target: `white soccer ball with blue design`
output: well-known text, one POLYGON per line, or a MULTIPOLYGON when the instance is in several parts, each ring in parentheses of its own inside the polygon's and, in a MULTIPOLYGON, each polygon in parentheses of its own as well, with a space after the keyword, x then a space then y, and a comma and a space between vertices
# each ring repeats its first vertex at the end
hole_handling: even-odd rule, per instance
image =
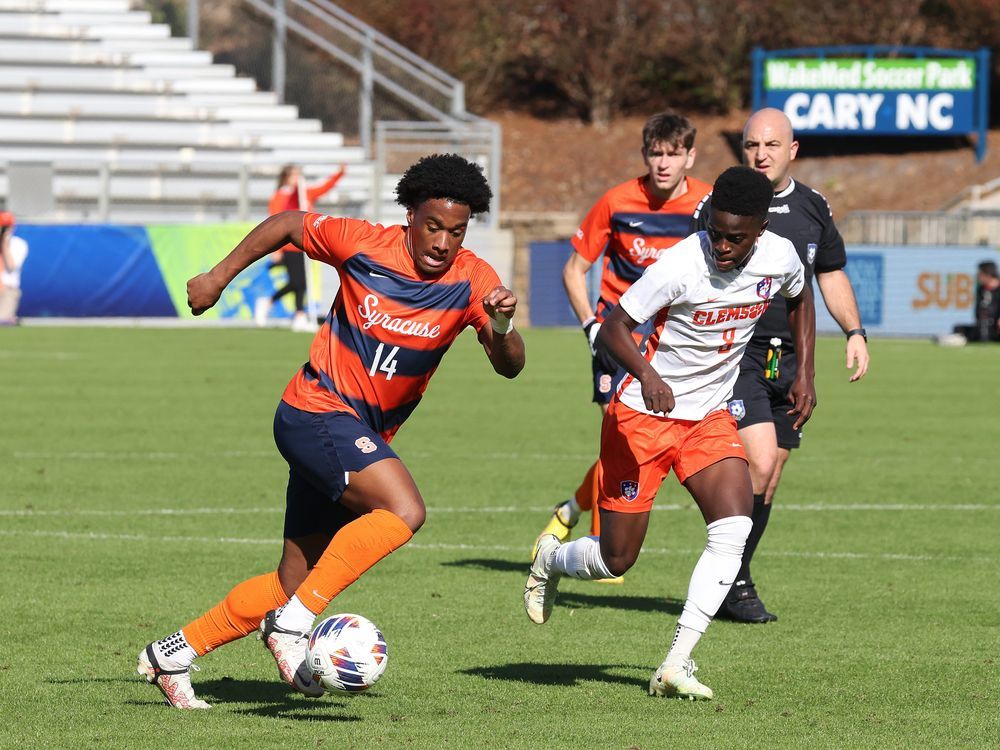
POLYGON ((315 626, 309 640, 306 663, 313 674, 327 690, 352 693, 364 691, 373 685, 384 673, 388 662, 387 645, 383 634, 371 621, 357 614, 337 614, 323 620, 315 626))

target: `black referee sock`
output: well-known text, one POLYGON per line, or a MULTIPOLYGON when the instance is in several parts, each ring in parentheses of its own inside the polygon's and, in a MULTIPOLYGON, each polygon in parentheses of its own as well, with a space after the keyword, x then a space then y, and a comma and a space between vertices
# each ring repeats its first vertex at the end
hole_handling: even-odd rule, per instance
POLYGON ((751 515, 753 526, 748 536, 742 558, 742 563, 736 580, 752 584, 750 569, 751 561, 758 544, 767 526, 772 505, 764 502, 764 494, 753 494, 753 509, 751 515))

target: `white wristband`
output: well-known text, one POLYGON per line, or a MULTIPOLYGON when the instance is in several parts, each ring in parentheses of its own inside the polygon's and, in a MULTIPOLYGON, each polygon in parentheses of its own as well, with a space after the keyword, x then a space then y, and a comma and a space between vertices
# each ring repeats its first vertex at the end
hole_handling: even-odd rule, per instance
POLYGON ((492 328, 495 333, 502 335, 507 334, 514 329, 512 318, 509 318, 501 312, 497 312, 495 317, 491 316, 490 319, 492 328))

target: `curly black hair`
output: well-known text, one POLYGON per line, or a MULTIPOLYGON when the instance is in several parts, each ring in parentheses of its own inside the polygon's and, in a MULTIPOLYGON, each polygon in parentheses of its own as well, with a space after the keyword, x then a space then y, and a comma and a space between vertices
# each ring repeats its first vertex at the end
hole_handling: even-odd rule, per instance
POLYGON ((449 199, 469 206, 472 215, 484 213, 489 210, 492 193, 480 167, 455 154, 434 154, 422 158, 406 170, 396 187, 397 202, 408 209, 414 209, 427 199, 449 199))
POLYGON ((711 201, 714 209, 740 216, 751 216, 766 217, 773 197, 773 189, 770 181, 765 174, 745 166, 735 166, 727 169, 719 176, 714 184, 711 201))

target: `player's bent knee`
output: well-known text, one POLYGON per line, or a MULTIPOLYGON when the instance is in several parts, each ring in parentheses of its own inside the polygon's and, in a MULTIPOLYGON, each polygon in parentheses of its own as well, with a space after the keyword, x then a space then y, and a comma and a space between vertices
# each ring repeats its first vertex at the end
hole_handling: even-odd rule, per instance
POLYGON ((403 503, 398 506, 400 507, 386 508, 400 518, 407 526, 414 533, 421 528, 426 518, 426 509, 421 498, 417 498, 416 502, 403 503))
POLYGON ((635 563, 637 559, 637 553, 626 552, 622 553, 604 553, 602 550, 602 558, 609 572, 615 577, 624 575, 635 563))

